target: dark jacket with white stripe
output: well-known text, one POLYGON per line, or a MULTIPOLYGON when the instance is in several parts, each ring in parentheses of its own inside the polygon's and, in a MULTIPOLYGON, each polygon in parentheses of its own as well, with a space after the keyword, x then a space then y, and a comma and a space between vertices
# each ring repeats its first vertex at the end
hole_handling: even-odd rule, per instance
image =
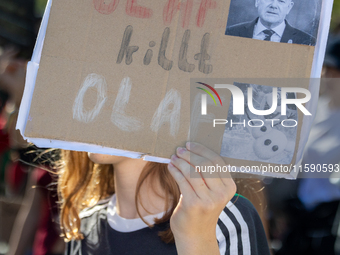
MULTIPOLYGON (((175 244, 166 244, 157 236, 158 232, 169 228, 169 222, 156 225, 152 228, 147 227, 131 232, 120 232, 115 230, 108 224, 107 215, 107 208, 108 200, 106 202, 99 204, 88 210, 88 212, 81 217, 81 231, 84 235, 84 239, 80 241, 72 241, 67 244, 65 255, 80 255, 97 254, 102 255, 106 254, 119 255, 173 255, 177 254, 176 248, 175 244)), ((219 246, 220 254, 233 255, 270 255, 266 237, 261 221, 253 205, 246 199, 240 196, 236 195, 226 206, 220 216, 216 228, 216 233, 217 241, 219 246)))

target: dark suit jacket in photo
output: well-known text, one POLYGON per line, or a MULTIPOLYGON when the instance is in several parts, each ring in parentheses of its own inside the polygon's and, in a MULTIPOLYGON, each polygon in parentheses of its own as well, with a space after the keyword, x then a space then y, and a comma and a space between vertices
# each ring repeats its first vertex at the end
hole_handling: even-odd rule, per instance
MULTIPOLYGON (((285 19, 286 26, 280 42, 285 43, 291 42, 297 44, 299 44, 315 46, 316 42, 316 39, 312 36, 304 32, 289 25, 289 24, 285 19)), ((253 21, 234 25, 226 28, 226 30, 225 34, 227 35, 243 37, 248 38, 252 38, 255 25, 257 22, 259 18, 258 18, 253 21)))

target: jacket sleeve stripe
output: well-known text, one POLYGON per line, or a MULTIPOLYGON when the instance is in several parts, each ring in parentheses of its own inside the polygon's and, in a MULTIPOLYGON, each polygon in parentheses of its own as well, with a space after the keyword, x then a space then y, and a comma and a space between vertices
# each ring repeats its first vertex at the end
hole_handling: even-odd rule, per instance
POLYGON ((243 245, 241 235, 242 237, 241 228, 241 227, 239 223, 236 219, 234 215, 229 211, 227 207, 226 208, 225 206, 224 211, 226 214, 230 219, 232 221, 236 228, 238 241, 238 250, 240 255, 243 255, 243 245))
POLYGON ((218 221, 218 223, 216 227, 216 234, 219 245, 220 255, 230 255, 230 248, 229 250, 230 242, 230 236, 229 231, 219 218, 218 221))
POLYGON ((248 226, 239 210, 236 206, 235 204, 230 201, 229 201, 227 205, 228 210, 233 214, 240 225, 241 231, 241 236, 243 248, 243 254, 246 255, 251 255, 250 239, 249 230, 248 226))
POLYGON ((235 255, 233 254, 238 255, 238 239, 237 232, 236 228, 234 224, 228 216, 223 210, 219 218, 222 223, 228 229, 230 242, 230 254, 235 255))

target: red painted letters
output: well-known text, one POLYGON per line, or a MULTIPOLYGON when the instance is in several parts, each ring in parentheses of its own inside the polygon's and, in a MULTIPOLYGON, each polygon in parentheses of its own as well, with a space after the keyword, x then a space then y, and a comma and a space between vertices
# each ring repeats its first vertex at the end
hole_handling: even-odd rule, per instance
MULTIPOLYGON (((168 26, 170 25, 174 17, 179 9, 181 12, 181 26, 186 29, 189 25, 193 10, 194 0, 186 0, 185 2, 181 2, 181 0, 168 0, 163 10, 163 20, 165 25, 168 26)), ((133 17, 140 18, 152 18, 153 12, 151 9, 137 4, 137 0, 127 0, 126 7, 126 14, 133 17)), ((196 27, 203 27, 207 14, 208 9, 216 9, 217 5, 216 0, 201 0, 196 19, 196 27)), ((96 10, 100 13, 105 14, 110 14, 114 12, 119 4, 119 0, 93 0, 94 6, 96 10)))
POLYGON ((111 3, 108 4, 104 2, 109 2, 109 0, 93 0, 94 6, 96 10, 100 13, 105 14, 110 14, 115 11, 119 2, 119 0, 111 0, 111 3))
POLYGON ((208 9, 215 9, 217 5, 216 1, 212 0, 201 0, 201 4, 197 15, 197 25, 198 27, 202 27, 203 26, 205 21, 206 15, 208 9))
POLYGON ((151 9, 141 6, 137 5, 137 0, 127 0, 126 10, 126 14, 133 17, 142 18, 149 18, 151 17, 153 12, 152 11, 151 9))
POLYGON ((184 3, 180 3, 180 1, 178 0, 168 0, 168 1, 163 10, 163 20, 165 25, 170 25, 172 20, 174 16, 178 10, 181 10, 181 26, 186 29, 189 25, 190 20, 193 8, 193 0, 188 0, 184 3))
POLYGON ((164 23, 166 26, 170 25, 174 15, 176 14, 177 10, 179 10, 179 0, 168 0, 168 1, 163 10, 163 19, 164 23))

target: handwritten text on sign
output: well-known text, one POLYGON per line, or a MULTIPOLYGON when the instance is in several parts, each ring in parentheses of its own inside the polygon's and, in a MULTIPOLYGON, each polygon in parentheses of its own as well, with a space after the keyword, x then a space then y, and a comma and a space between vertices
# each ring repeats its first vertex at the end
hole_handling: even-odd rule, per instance
MULTIPOLYGON (((87 76, 75 100, 73 107, 73 118, 81 122, 88 123, 93 121, 99 114, 107 99, 107 84, 105 78, 99 74, 92 73, 87 76), (94 108, 89 111, 85 110, 83 103, 84 97, 87 90, 92 87, 97 89, 97 102, 94 108)), ((188 0, 181 2, 181 0, 166 0, 163 10, 163 21, 165 26, 159 45, 158 58, 158 65, 168 72, 173 68, 174 61, 167 58, 166 55, 171 32, 169 26, 178 11, 180 11, 181 27, 188 28, 194 9, 194 0, 188 0)), ((153 132, 157 132, 164 122, 169 122, 170 126, 170 135, 174 137, 178 134, 180 120, 181 96, 179 90, 170 89, 160 103, 153 116, 150 127, 153 132)), ((130 132, 135 132, 142 129, 144 125, 143 121, 137 117, 129 116, 125 113, 125 108, 129 101, 130 94, 132 87, 132 83, 129 77, 125 77, 122 82, 112 109, 111 122, 123 131, 130 132)), ((116 63, 120 64, 125 60, 125 65, 130 65, 133 61, 133 55, 139 50, 139 46, 135 45, 133 38, 133 26, 129 25, 125 29, 119 51, 117 57, 116 63)), ((194 55, 194 59, 198 62, 198 71, 208 74, 212 72, 213 66, 206 62, 210 60, 208 50, 210 34, 206 33, 202 36, 200 51, 194 55)), ((178 68, 182 71, 190 73, 194 71, 196 66, 188 61, 187 54, 189 48, 189 44, 191 31, 187 28, 183 35, 179 52, 178 64, 178 68)), ((137 0, 126 0, 126 6, 125 10, 126 14, 132 17, 147 19, 151 18, 153 14, 153 9, 143 6, 137 4, 137 0)), ((200 2, 195 21, 195 25, 201 28, 203 26, 209 9, 216 9, 217 5, 215 0, 195 0, 200 2)), ((119 4, 120 0, 93 0, 94 7, 99 13, 107 15, 113 14, 119 4)), ((143 64, 148 66, 151 62, 153 57, 153 48, 158 44, 154 41, 149 41, 149 48, 144 55, 143 64)))
MULTIPOLYGON (((167 0, 163 10, 163 21, 166 26, 170 25, 177 11, 181 11, 181 24, 183 28, 188 27, 190 19, 192 15, 193 11, 194 0, 188 0, 182 3, 181 0, 167 0)), ((134 17, 141 18, 151 18, 153 14, 153 9, 139 5, 138 6, 137 0, 127 0, 126 5, 125 11, 127 15, 134 17)), ((196 24, 199 28, 203 26, 209 9, 216 9, 217 5, 216 1, 212 0, 200 0, 200 6, 197 13, 196 18, 196 24)), ((94 6, 99 13, 108 15, 114 12, 119 4, 120 0, 93 0, 94 6)))
MULTIPOLYGON (((139 50, 139 46, 129 46, 133 31, 133 28, 130 24, 125 30, 121 46, 117 59, 117 64, 120 64, 125 56, 125 64, 130 65, 133 60, 132 55, 139 50)), ((208 74, 212 72, 213 67, 211 64, 207 64, 205 60, 210 60, 210 55, 206 52, 209 44, 209 33, 205 33, 203 37, 201 43, 201 48, 200 53, 195 54, 194 58, 198 61, 198 70, 203 73, 208 74)), ((185 72, 193 72, 195 68, 195 65, 188 62, 187 57, 188 45, 190 37, 190 30, 186 30, 183 36, 179 53, 178 65, 179 69, 185 72)), ((166 58, 166 51, 169 39, 170 32, 170 28, 166 27, 163 33, 158 55, 158 63, 163 69, 168 71, 172 69, 173 65, 173 61, 166 58)), ((149 65, 152 59, 153 55, 153 50, 148 49, 144 57, 143 64, 145 65, 149 65)), ((152 41, 149 44, 150 47, 154 47, 156 42, 152 41)))
MULTIPOLYGON (((99 114, 107 99, 107 83, 104 77, 98 74, 92 73, 87 76, 81 88, 78 93, 73 106, 73 118, 81 122, 88 123, 92 122, 99 114), (95 107, 90 110, 86 110, 83 104, 85 93, 91 88, 97 88, 97 101, 95 107)), ((153 116, 150 127, 153 132, 158 132, 164 123, 169 122, 170 124, 170 135, 175 137, 179 131, 181 102, 181 97, 180 92, 174 89, 170 89, 166 94, 164 98, 160 103, 153 116)), ((129 116, 125 113, 125 109, 129 102, 132 85, 131 79, 127 77, 121 81, 119 90, 114 104, 112 109, 111 122, 121 130, 127 132, 134 132, 143 128, 143 120, 137 117, 129 116)))
MULTIPOLYGON (((166 26, 170 25, 177 11, 181 11, 181 24, 183 28, 188 27, 193 10, 194 0, 188 0, 182 4, 180 0, 167 0, 163 9, 163 21, 166 26)), ((120 64, 125 56, 125 63, 129 66, 133 61, 133 54, 139 50, 139 46, 135 45, 130 45, 133 35, 133 27, 129 24, 125 30, 116 63, 120 64)), ((200 52, 194 55, 194 59, 198 61, 198 70, 204 74, 208 74, 212 72, 213 68, 212 64, 207 64, 206 61, 210 60, 210 56, 207 52, 209 44, 210 33, 205 33, 202 38, 200 52)), ((188 62, 187 55, 191 31, 187 28, 182 38, 178 61, 178 67, 181 71, 192 73, 195 69, 195 64, 188 62)), ((169 71, 173 68, 173 61, 168 59, 166 56, 166 52, 170 36, 170 28, 166 27, 163 32, 158 53, 158 63, 164 70, 169 71)), ((127 15, 134 17, 147 19, 152 17, 153 13, 152 9, 142 6, 137 4, 137 0, 127 0, 125 11, 127 15)), ((217 5, 216 1, 210 0, 199 0, 200 2, 196 17, 196 27, 203 27, 208 9, 215 9, 217 5)), ((116 9, 120 1, 118 0, 93 0, 94 7, 99 13, 107 15, 113 13, 116 9)), ((149 48, 145 54, 143 61, 143 65, 148 65, 151 63, 153 56, 153 52, 152 48, 156 46, 156 41, 149 41, 149 48)))

